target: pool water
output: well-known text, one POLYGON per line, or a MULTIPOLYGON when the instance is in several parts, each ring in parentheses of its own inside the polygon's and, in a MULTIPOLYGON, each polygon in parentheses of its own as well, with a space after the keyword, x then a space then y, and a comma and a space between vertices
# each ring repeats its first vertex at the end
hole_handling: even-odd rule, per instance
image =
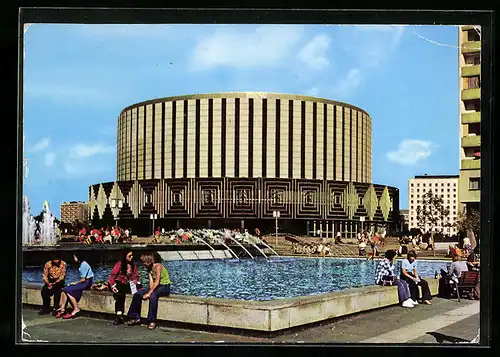
MULTIPOLYGON (((168 261, 163 262, 169 273, 171 281, 171 290, 173 294, 246 300, 256 300, 261 301, 327 293, 374 284, 375 269, 379 261, 375 260, 340 258, 278 258, 268 261, 258 258, 254 260, 230 261, 214 260, 168 261)), ((418 260, 418 272, 423 277, 434 277, 435 272, 446 268, 449 262, 441 261, 426 261, 418 260)), ((43 267, 28 267, 23 270, 22 277, 24 281, 42 283, 43 267)), ((108 279, 112 264, 93 266, 94 276, 94 282, 108 279)), ((78 271, 75 266, 68 266, 66 283, 79 280, 78 271)), ((144 267, 139 264, 139 276, 143 285, 148 286, 147 274, 144 267)), ((401 260, 397 260, 395 272, 399 272, 401 268, 401 260)))

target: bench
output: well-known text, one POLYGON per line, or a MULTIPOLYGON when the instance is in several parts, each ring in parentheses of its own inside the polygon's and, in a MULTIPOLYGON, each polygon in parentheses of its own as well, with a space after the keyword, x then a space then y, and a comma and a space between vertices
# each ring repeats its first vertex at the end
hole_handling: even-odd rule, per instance
POLYGON ((469 291, 469 292, 473 290, 479 282, 479 272, 475 271, 467 271, 462 273, 458 281, 455 285, 457 296, 458 301, 460 302, 460 290, 465 291, 469 291))

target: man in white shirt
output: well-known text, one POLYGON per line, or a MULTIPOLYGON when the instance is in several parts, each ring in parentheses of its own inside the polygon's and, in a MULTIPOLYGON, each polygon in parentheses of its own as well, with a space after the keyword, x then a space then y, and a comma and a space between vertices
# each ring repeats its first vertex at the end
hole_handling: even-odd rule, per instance
POLYGON ((418 286, 421 286, 422 290, 422 301, 424 304, 431 305, 430 299, 432 299, 429 287, 427 282, 419 277, 417 270, 417 263, 416 259, 417 255, 414 250, 407 253, 407 258, 402 261, 401 279, 407 282, 409 286, 412 299, 416 305, 419 295, 419 291, 418 286))

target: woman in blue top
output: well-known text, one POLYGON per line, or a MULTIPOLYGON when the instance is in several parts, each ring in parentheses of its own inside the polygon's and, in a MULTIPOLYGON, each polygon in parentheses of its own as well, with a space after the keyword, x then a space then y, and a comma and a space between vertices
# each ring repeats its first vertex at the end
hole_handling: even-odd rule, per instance
POLYGON ((56 316, 57 318, 61 317, 64 319, 68 319, 76 317, 80 310, 78 303, 80 301, 83 291, 89 289, 92 285, 94 275, 90 265, 86 261, 82 261, 79 257, 79 253, 74 253, 73 255, 75 263, 79 266, 80 280, 69 284, 69 285, 62 289, 62 294, 60 303, 60 307, 56 316), (73 311, 70 313, 64 314, 68 299, 73 307, 73 311))
POLYGON ((427 282, 419 277, 417 270, 416 252, 412 250, 407 254, 407 258, 402 261, 401 279, 407 282, 410 290, 411 298, 413 300, 414 304, 418 304, 419 291, 418 286, 421 286, 422 290, 422 301, 424 304, 431 305, 430 299, 432 299, 429 287, 427 282))

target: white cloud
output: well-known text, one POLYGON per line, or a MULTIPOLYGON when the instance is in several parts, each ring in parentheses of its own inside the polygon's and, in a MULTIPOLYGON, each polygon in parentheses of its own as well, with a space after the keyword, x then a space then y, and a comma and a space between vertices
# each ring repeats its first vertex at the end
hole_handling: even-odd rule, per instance
POLYGON ((45 155, 45 165, 49 167, 52 166, 55 160, 56 156, 56 154, 52 152, 47 152, 45 155))
POLYGON ((335 97, 343 97, 342 99, 351 95, 355 89, 359 87, 362 81, 362 76, 361 72, 358 68, 354 68, 348 71, 346 76, 342 79, 335 85, 333 90, 335 97))
POLYGON ((264 66, 274 66, 287 61, 291 53, 292 47, 298 43, 302 36, 302 27, 291 25, 264 25, 258 27, 251 32, 240 27, 228 26, 220 27, 211 35, 201 40, 195 47, 191 64, 194 69, 208 69, 216 67, 222 67, 245 68, 264 66))
POLYGON ((412 165, 428 157, 432 154, 432 143, 428 141, 412 139, 404 139, 399 145, 397 151, 388 152, 386 155, 387 159, 401 165, 412 165))
POLYGON ((99 144, 88 145, 86 144, 78 144, 72 147, 71 146, 69 153, 69 157, 74 158, 84 158, 93 156, 98 154, 102 154, 113 153, 116 151, 114 146, 99 144))
POLYGON ((306 95, 313 96, 317 96, 319 92, 319 89, 317 87, 313 87, 309 89, 305 92, 306 95))
POLYGON ((306 45, 304 46, 298 54, 297 57, 304 62, 310 67, 314 69, 322 69, 328 66, 329 62, 325 55, 328 48, 330 44, 330 38, 325 35, 317 35, 306 45))
POLYGON ((31 149, 30 151, 33 152, 38 152, 43 150, 49 146, 50 142, 50 138, 43 138, 37 142, 31 149))
POLYGON ((89 105, 89 103, 96 104, 108 103, 111 98, 108 92, 94 88, 86 87, 71 84, 57 83, 46 83, 42 84, 25 82, 23 85, 24 95, 24 100, 31 99, 38 99, 47 100, 56 103, 63 103, 72 105, 79 104, 89 105))

